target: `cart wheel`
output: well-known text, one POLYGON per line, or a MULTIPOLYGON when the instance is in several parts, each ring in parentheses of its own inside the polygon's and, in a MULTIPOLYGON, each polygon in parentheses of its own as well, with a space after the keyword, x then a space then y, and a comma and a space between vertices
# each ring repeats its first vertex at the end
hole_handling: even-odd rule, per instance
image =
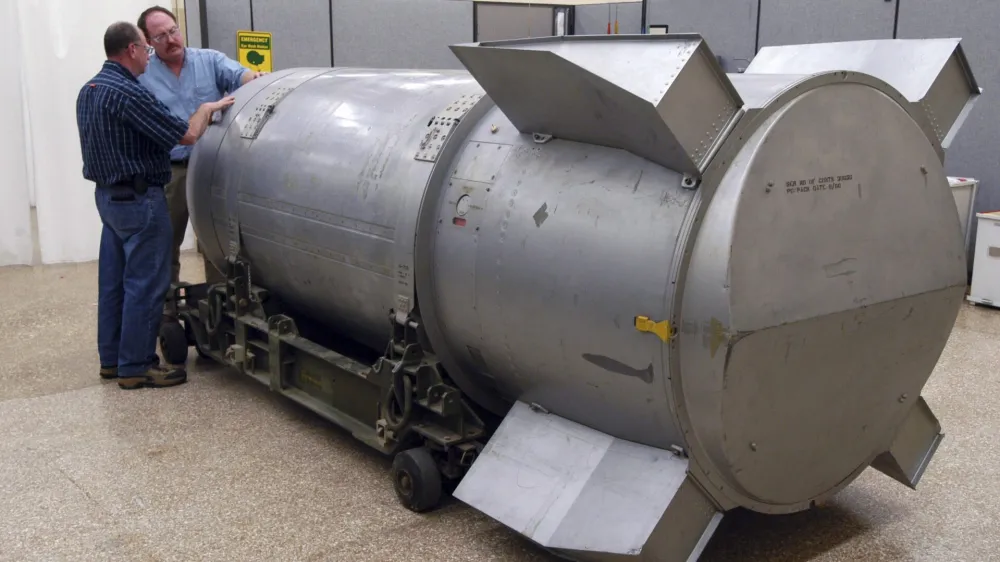
POLYGON ((188 342, 187 335, 181 323, 177 321, 166 321, 161 324, 159 335, 159 344, 166 363, 177 365, 186 363, 188 352, 188 342))
POLYGON ((442 496, 442 476, 429 450, 425 446, 399 452, 394 459, 392 469, 394 486, 397 496, 406 508, 416 512, 424 512, 434 508, 440 503, 442 496))

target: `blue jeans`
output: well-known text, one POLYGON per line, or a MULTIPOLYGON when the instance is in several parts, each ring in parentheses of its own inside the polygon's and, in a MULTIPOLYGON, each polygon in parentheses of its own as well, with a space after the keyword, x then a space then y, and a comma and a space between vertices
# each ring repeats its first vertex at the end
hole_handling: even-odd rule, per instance
POLYGON ((159 364, 156 348, 165 295, 170 283, 172 229, 163 187, 149 187, 145 194, 139 195, 132 188, 97 186, 95 196, 97 208, 103 224, 99 258, 98 347, 101 367, 117 366, 119 378, 143 374, 151 367, 159 364))

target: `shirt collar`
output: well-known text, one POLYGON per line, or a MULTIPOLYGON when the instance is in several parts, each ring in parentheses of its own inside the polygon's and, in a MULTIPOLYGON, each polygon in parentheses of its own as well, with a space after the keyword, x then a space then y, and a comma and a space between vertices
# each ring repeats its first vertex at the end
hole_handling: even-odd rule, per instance
POLYGON ((133 81, 137 82, 137 78, 123 65, 116 61, 106 60, 104 64, 104 69, 109 70, 129 79, 133 81))

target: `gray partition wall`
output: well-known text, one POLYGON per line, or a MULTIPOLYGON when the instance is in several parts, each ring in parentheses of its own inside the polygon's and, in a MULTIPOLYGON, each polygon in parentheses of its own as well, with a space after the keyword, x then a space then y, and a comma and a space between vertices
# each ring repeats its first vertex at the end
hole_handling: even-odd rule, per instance
POLYGON ((201 0, 202 28, 203 32, 201 39, 202 46, 218 50, 237 60, 236 34, 239 30, 252 30, 250 0, 201 0))
MULTIPOLYGON (((297 67, 327 67, 333 65, 332 50, 331 11, 330 0, 252 0, 252 13, 254 30, 266 31, 272 33, 272 62, 274 70, 297 67)), ((235 44, 235 36, 231 39, 235 44)))
MULTIPOLYGON (((291 3, 280 0, 188 0, 189 44, 217 49, 236 58, 236 31, 241 30, 267 31, 273 34, 273 70, 305 66, 352 66, 412 68, 463 68, 447 46, 451 44, 521 37, 552 35, 552 6, 478 4, 478 14, 474 0, 301 0, 291 3)), ((617 16, 619 34, 642 33, 642 4, 611 2, 607 4, 578 6, 572 23, 576 34, 606 34, 610 15, 612 27, 617 16)))
POLYGON ((760 23, 758 41, 758 47, 790 44, 872 39, 892 39, 894 30, 897 0, 760 0, 760 23))
POLYGON ((695 32, 703 35, 714 53, 722 58, 724 69, 728 72, 738 72, 741 68, 745 68, 756 52, 755 48, 758 21, 757 17, 759 0, 646 0, 646 22, 647 26, 668 25, 670 33, 683 32, 695 32))
POLYGON ((384 68, 461 69, 462 65, 447 47, 452 44, 472 42, 473 28, 473 7, 470 1, 442 0, 333 0, 333 21, 334 61, 337 66, 362 66, 384 68))
MULTIPOLYGON (((950 175, 975 177, 980 183, 975 206, 976 213, 1000 209, 1000 83, 1000 67, 996 63, 998 48, 997 32, 1000 27, 1000 2, 994 1, 953 0, 949 2, 941 0, 902 0, 897 31, 900 38, 962 37, 964 49, 983 93, 946 155, 946 169, 950 175)), ((974 237, 977 220, 973 215, 971 219, 974 237)))
POLYGON ((473 27, 473 6, 470 0, 297 0, 293 3, 277 0, 187 0, 198 12, 196 20, 201 27, 189 30, 190 43, 219 50, 236 59, 236 34, 239 29, 272 32, 274 70, 306 66, 363 66, 383 68, 463 68, 447 46, 472 41, 473 27))

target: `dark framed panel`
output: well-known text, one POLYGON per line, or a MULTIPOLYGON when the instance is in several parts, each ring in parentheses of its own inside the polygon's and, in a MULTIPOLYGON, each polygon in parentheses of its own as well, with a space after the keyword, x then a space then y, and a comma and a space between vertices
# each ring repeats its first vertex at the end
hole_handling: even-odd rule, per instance
POLYGON ((528 5, 520 3, 473 2, 474 16, 474 41, 493 41, 550 36, 555 35, 555 8, 550 5, 528 5))

